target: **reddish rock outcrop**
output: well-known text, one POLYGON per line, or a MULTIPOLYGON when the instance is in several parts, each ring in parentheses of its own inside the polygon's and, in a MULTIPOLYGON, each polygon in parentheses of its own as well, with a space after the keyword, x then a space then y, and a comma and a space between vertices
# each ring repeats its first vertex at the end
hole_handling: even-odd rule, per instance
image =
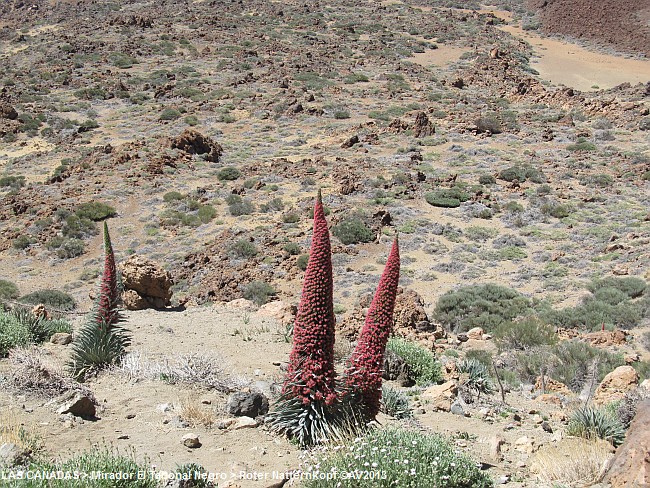
POLYGON ((173 284, 172 275, 155 262, 140 256, 134 255, 120 265, 124 290, 123 301, 126 308, 130 310, 139 310, 147 308, 163 308, 169 305, 172 294, 171 288, 173 284))
POLYGON ((638 488, 650 486, 650 400, 646 400, 638 406, 637 412, 627 432, 627 436, 624 442, 617 450, 604 480, 611 484, 611 488, 638 488))
POLYGON ((594 397, 594 403, 599 404, 603 404, 622 399, 628 391, 634 389, 637 385, 639 381, 639 375, 633 367, 625 365, 617 368, 606 376, 596 390, 594 397))

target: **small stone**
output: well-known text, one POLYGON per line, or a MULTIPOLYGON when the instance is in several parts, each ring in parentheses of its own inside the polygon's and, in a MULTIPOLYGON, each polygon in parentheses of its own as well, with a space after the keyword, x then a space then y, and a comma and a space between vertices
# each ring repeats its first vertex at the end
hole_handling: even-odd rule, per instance
POLYGON ((247 428, 253 428, 257 427, 258 424, 256 420, 252 418, 248 417, 238 417, 237 421, 233 424, 232 428, 233 430, 237 430, 247 428))
POLYGON ((67 345, 71 343, 72 341, 72 336, 71 334, 62 332, 58 332, 58 333, 53 334, 50 339, 50 343, 60 345, 67 345))
POLYGON ((491 438, 490 443, 490 456, 492 461, 497 463, 502 461, 503 457, 501 450, 501 447, 505 444, 505 440, 500 436, 496 435, 491 438))
POLYGON ((125 440, 129 439, 129 435, 121 435, 116 439, 121 440, 125 440))
POLYGON ((497 480, 497 484, 507 484, 510 480, 510 476, 508 475, 503 475, 497 480))
POLYGON ((13 443, 5 443, 0 446, 0 467, 9 467, 14 466, 21 463, 22 458, 27 454, 23 452, 19 446, 13 443))
POLYGON ((136 417, 136 414, 127 414, 126 417, 126 419, 132 419, 136 417))
POLYGON ((454 402, 451 406, 450 410, 452 414, 458 415, 464 417, 465 413, 463 408, 461 404, 457 402, 454 402))
POLYGON ((548 433, 553 433, 553 430, 549 423, 546 421, 544 421, 540 424, 543 430, 548 433))
POLYGON ((61 404, 57 411, 60 414, 71 414, 78 417, 94 417, 96 412, 96 408, 93 400, 89 397, 80 393, 71 392, 62 396, 57 402, 61 404))
POLYGON ((198 448, 202 445, 197 434, 193 433, 186 433, 182 438, 182 444, 189 448, 198 448))
POLYGON ((168 412, 172 410, 173 410, 173 405, 168 403, 163 403, 165 404, 159 404, 156 409, 164 413, 168 412))
POLYGON ((252 390, 254 391, 242 391, 231 394, 227 403, 226 410, 229 414, 237 416, 254 417, 261 415, 265 415, 269 409, 269 403, 267 398, 262 392, 252 390))

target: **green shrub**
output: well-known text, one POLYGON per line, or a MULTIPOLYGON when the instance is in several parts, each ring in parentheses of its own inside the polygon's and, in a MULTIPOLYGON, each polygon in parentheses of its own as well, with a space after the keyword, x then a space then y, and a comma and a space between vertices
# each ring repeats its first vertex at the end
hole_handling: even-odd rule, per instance
POLYGON ((234 167, 225 167, 220 170, 217 174, 217 178, 222 181, 232 181, 238 179, 241 175, 241 171, 234 167))
POLYGON ((542 205, 541 209, 542 213, 547 214, 559 219, 564 218, 569 216, 571 211, 569 206, 565 204, 556 204, 549 203, 542 205))
POLYGON ((47 248, 54 250, 59 258, 64 259, 68 259, 80 256, 85 252, 85 244, 82 239, 74 238, 62 238, 58 239, 54 238, 47 243, 47 248))
POLYGON ((325 451, 329 455, 317 456, 313 460, 314 465, 307 468, 306 473, 313 473, 303 485, 307 488, 328 488, 334 486, 342 488, 386 488, 395 486, 416 488, 425 487, 471 488, 486 488, 494 486, 489 477, 479 469, 477 464, 467 456, 458 453, 454 446, 439 435, 426 434, 418 431, 390 427, 374 430, 362 437, 357 438, 349 447, 325 451), (343 477, 342 473, 360 473, 359 477, 349 476, 343 477), (339 473, 335 479, 331 478, 334 472, 339 473), (364 472, 370 475, 376 474, 376 476, 364 476, 364 472))
POLYGON ((38 241, 33 237, 28 235, 21 235, 12 241, 12 247, 18 250, 22 250, 26 249, 38 241))
POLYGON ((76 309, 76 303, 73 297, 66 293, 58 290, 48 289, 42 289, 23 296, 18 300, 22 303, 33 305, 42 304, 53 309, 67 311, 76 309))
POLYGON ((580 341, 572 340, 560 342, 554 346, 537 346, 517 355, 517 370, 522 378, 531 381, 543 373, 558 381, 562 382, 575 392, 580 392, 587 382, 593 390, 606 375, 617 367, 625 364, 622 354, 613 354, 604 350, 598 349, 580 341))
POLYGON ((95 447, 74 456, 68 460, 61 462, 39 461, 31 463, 28 467, 28 471, 42 473, 64 472, 72 473, 76 472, 85 473, 102 473, 106 474, 117 473, 124 473, 132 477, 127 481, 119 481, 108 479, 81 478, 77 479, 56 479, 38 478, 26 480, 20 480, 19 484, 9 486, 32 488, 112 488, 128 486, 134 488, 155 488, 159 486, 159 482, 153 477, 148 476, 149 468, 146 463, 138 463, 134 452, 127 455, 121 454, 117 450, 105 446, 101 447, 95 447), (148 474, 142 479, 138 479, 138 473, 148 474))
POLYGON ((397 389, 396 389, 384 384, 382 385, 381 408, 380 408, 382 412, 395 418, 400 419, 413 418, 413 413, 407 395, 397 389))
POLYGON ((136 62, 137 64, 137 59, 129 55, 124 53, 114 52, 109 55, 109 61, 115 66, 122 69, 126 69, 132 67, 136 62))
POLYGON ((178 201, 183 200, 184 196, 180 192, 176 191, 172 191, 165 193, 163 196, 163 201, 167 203, 175 202, 178 201))
POLYGON ((95 222, 104 220, 108 218, 113 217, 117 214, 116 210, 112 207, 104 203, 93 201, 94 202, 89 202, 79 205, 75 211, 75 214, 81 219, 86 218, 95 222))
POLYGON ((283 250, 286 252, 290 255, 297 255, 300 253, 301 247, 299 244, 295 243, 288 243, 283 246, 283 250))
POLYGON ((574 152, 580 152, 595 151, 597 147, 592 143, 583 138, 578 138, 577 142, 567 146, 567 150, 574 152))
POLYGON ((521 350, 525 350, 531 347, 556 344, 558 339, 554 327, 544 322, 537 318, 529 317, 519 321, 514 322, 510 321, 502 323, 495 328, 493 333, 500 351, 515 349, 521 350))
POLYGON ((296 266, 303 271, 305 271, 307 267, 309 256, 308 254, 302 254, 297 258, 296 262, 296 266))
POLYGON ((25 185, 25 176, 5 176, 0 178, 0 187, 9 187, 14 190, 18 190, 25 185))
POLYGON ((456 290, 449 291, 439 298, 434 313, 435 318, 450 329, 459 332, 464 332, 476 326, 482 327, 486 332, 490 332, 500 324, 531 313, 533 304, 530 300, 516 291, 496 284, 484 284, 467 286, 456 290))
POLYGON ((0 302, 4 300, 14 300, 18 298, 20 293, 18 287, 14 283, 7 280, 0 279, 0 302))
POLYGON ((267 213, 275 211, 281 211, 284 207, 284 203, 281 198, 277 197, 264 204, 260 205, 260 212, 267 213))
POLYGON ((546 179, 541 171, 529 165, 515 165, 500 171, 498 175, 499 179, 510 182, 516 180, 522 183, 529 180, 535 183, 544 183, 546 179))
POLYGON ((290 212, 282 215, 282 222, 291 224, 292 223, 296 223, 300 221, 300 215, 296 212, 290 212))
POLYGON ((202 223, 208 223, 216 217, 217 213, 216 209, 212 205, 206 204, 202 205, 198 208, 197 215, 202 223))
POLYGON ((605 288, 613 288, 619 290, 630 298, 637 298, 644 294, 647 285, 645 281, 639 278, 633 277, 607 277, 607 278, 592 281, 587 287, 590 292, 595 293, 600 289, 605 288))
POLYGON ((230 245, 229 251, 232 256, 237 258, 248 259, 252 258, 258 254, 258 250, 254 243, 247 239, 243 238, 230 245))
POLYGON ((8 353, 10 349, 17 347, 24 347, 33 342, 33 339, 28 327, 21 323, 17 317, 10 313, 0 310, 0 357, 5 357, 8 353))
POLYGON ((6 356, 9 350, 16 347, 24 347, 34 343, 41 343, 49 339, 51 335, 57 332, 72 332, 72 328, 68 322, 61 320, 51 320, 37 317, 29 310, 19 308, 14 310, 6 311, 0 310, 0 357, 6 356))
POLYGON ((176 120, 176 119, 180 118, 181 114, 178 110, 171 108, 165 108, 159 117, 159 120, 163 121, 176 120))
POLYGON ((163 227, 172 228, 179 226, 193 227, 197 227, 201 224, 201 220, 197 214, 182 212, 178 210, 166 209, 160 215, 160 222, 163 227))
POLYGON ((95 235, 99 232, 95 222, 85 217, 80 218, 75 214, 66 217, 61 230, 63 237, 74 239, 83 239, 95 235))
POLYGON ((243 286, 242 292, 244 298, 253 301, 256 305, 260 306, 270 301, 271 297, 275 296, 277 293, 275 289, 271 285, 266 282, 257 280, 243 286))
POLYGON ((589 330, 599 330, 603 324, 610 325, 618 328, 629 329, 636 327, 643 318, 641 304, 627 300, 614 305, 598 300, 593 295, 585 299, 581 305, 556 311, 548 311, 543 318, 556 327, 575 328, 579 328, 589 330))
POLYGON ((430 205, 448 208, 454 208, 460 206, 461 203, 468 201, 472 196, 457 186, 456 187, 439 189, 429 192, 425 194, 425 199, 430 205))
POLYGON ((496 178, 492 175, 488 174, 484 174, 479 177, 479 184, 484 185, 488 185, 495 184, 496 182, 496 178))
POLYGON ((228 204, 229 211, 232 216, 250 215, 254 212, 255 208, 253 204, 250 200, 246 199, 242 199, 239 195, 233 194, 229 194, 226 199, 226 203, 228 204))
POLYGON ((442 378, 441 368, 433 353, 418 344, 399 338, 390 338, 386 348, 401 357, 408 364, 411 379, 419 385, 423 385, 440 382, 442 378))
POLYGON ((332 228, 332 234, 338 238, 344 245, 370 242, 374 240, 373 232, 358 218, 351 217, 342 221, 332 228))
POLYGON ((566 434, 574 436, 588 438, 588 439, 597 438, 605 440, 611 443, 616 447, 622 443, 625 437, 625 429, 616 415, 606 408, 599 409, 590 407, 583 407, 575 411, 572 415, 568 424, 566 434))
POLYGON ((340 120, 346 119, 350 118, 350 113, 346 110, 336 110, 333 115, 335 119, 340 120))

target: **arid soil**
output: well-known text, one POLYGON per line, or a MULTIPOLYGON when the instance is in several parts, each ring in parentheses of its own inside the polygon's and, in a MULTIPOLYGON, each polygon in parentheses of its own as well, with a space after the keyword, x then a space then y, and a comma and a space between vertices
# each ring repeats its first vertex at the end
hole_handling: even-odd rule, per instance
POLYGON ((582 0, 578 1, 570 0, 530 0, 529 5, 536 10, 543 23, 544 30, 550 33, 567 35, 577 39, 583 39, 591 41, 603 46, 609 46, 625 53, 638 53, 650 58, 650 5, 647 1, 627 0, 600 0, 596 2, 582 0))

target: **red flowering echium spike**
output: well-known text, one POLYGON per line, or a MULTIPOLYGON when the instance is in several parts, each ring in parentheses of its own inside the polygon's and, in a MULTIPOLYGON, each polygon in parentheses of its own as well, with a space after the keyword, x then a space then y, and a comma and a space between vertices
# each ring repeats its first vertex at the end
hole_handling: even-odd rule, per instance
POLYGON ((376 292, 370 307, 355 349, 349 360, 345 374, 346 378, 345 382, 347 391, 361 399, 363 406, 363 413, 370 419, 374 419, 378 413, 380 409, 383 362, 385 350, 392 328, 394 309, 399 278, 400 262, 398 237, 394 241, 376 292))
POLYGON ((105 256, 104 269, 101 281, 95 318, 100 327, 105 325, 109 328, 119 321, 118 308, 119 295, 116 265, 108 228, 106 221, 104 221, 104 246, 105 256))
POLYGON ((335 386, 334 351, 335 318, 333 308, 333 284, 330 241, 328 228, 323 207, 321 193, 319 189, 314 208, 313 234, 309 260, 306 268, 301 299, 295 321, 293 345, 284 389, 294 397, 300 399, 303 405, 320 402, 330 405, 336 401, 335 386))

